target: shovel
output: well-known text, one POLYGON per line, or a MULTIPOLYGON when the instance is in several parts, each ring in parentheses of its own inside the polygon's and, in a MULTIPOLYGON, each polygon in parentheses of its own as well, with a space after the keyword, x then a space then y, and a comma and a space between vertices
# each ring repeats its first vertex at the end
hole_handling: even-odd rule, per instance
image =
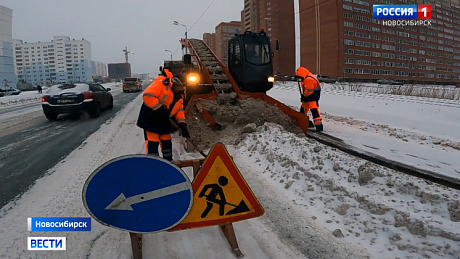
MULTIPOLYGON (((176 122, 171 118, 169 118, 171 125, 179 131, 180 136, 182 136, 182 131, 176 122)), ((182 138, 186 140, 182 143, 186 149, 188 146, 188 144, 191 144, 195 150, 197 146, 188 138, 186 138, 188 139, 182 138)), ((207 155, 202 151, 198 150, 198 151, 202 156, 206 157, 207 155)))

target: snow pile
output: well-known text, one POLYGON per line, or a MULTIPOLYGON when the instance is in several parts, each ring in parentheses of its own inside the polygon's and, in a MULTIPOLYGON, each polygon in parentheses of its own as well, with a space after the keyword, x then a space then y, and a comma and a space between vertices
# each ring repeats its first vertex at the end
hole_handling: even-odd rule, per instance
POLYGON ((246 160, 248 165, 278 187, 281 192, 290 195, 295 206, 306 208, 313 219, 319 224, 329 229, 330 233, 338 238, 345 238, 348 242, 365 247, 374 258, 435 258, 452 258, 460 253, 458 245, 460 238, 460 230, 458 226, 460 219, 459 192, 378 166, 322 145, 312 140, 298 137, 291 133, 285 131, 278 125, 269 123, 257 128, 257 132, 247 134, 237 147, 240 154, 237 158, 246 160))
POLYGON ((217 100, 208 100, 200 99, 196 101, 207 111, 208 111, 215 121, 226 126, 222 131, 213 131, 207 124, 203 116, 195 106, 187 117, 187 123, 193 142, 199 150, 208 149, 215 143, 219 141, 223 141, 228 143, 232 143, 240 138, 242 133, 253 131, 256 126, 262 125, 266 122, 272 122, 281 125, 288 131, 298 134, 303 134, 302 130, 292 122, 292 120, 280 110, 259 99, 247 98, 240 100, 236 99, 236 94, 219 94, 217 100), (251 126, 245 126, 249 123, 253 123, 251 126))

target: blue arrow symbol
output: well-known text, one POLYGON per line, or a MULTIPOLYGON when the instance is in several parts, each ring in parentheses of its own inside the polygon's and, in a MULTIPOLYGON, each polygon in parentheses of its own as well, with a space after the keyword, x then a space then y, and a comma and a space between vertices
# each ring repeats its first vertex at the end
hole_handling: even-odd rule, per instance
POLYGON ((182 191, 189 190, 190 186, 188 182, 184 182, 182 183, 170 186, 160 189, 126 198, 124 194, 122 193, 112 202, 104 209, 108 210, 133 210, 131 205, 143 202, 162 197, 182 191))

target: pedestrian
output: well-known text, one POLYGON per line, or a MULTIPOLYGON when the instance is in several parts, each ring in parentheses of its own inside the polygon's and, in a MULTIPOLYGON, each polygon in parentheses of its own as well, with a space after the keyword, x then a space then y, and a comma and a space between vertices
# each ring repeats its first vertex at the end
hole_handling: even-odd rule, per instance
POLYGON ((42 87, 39 85, 37 85, 38 94, 39 92, 41 95, 42 91, 42 87))
POLYGON ((321 91, 321 86, 319 81, 307 68, 303 67, 299 67, 296 72, 296 77, 301 83, 302 88, 301 97, 301 107, 300 112, 306 114, 310 111, 313 117, 313 126, 319 131, 323 131, 323 126, 322 119, 319 108, 319 103, 321 91))
POLYGON ((143 94, 143 102, 136 125, 144 130, 144 134, 146 153, 159 157, 159 146, 165 160, 173 161, 172 150, 172 143, 171 139, 172 125, 171 120, 178 125, 182 133, 182 137, 186 138, 190 137, 186 124, 182 93, 185 87, 179 79, 175 77, 170 77, 173 73, 169 73, 167 77, 163 80, 154 80, 145 90, 143 94))

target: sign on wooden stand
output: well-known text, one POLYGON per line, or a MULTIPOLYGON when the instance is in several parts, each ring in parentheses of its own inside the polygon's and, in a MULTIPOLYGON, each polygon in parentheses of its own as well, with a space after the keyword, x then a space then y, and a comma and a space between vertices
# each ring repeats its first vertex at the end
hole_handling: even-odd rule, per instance
POLYGON ((251 190, 223 144, 218 142, 213 147, 206 158, 171 162, 157 157, 146 155, 130 155, 117 158, 106 163, 93 172, 86 181, 83 190, 83 203, 88 212, 95 220, 104 225, 129 232, 134 259, 142 259, 142 233, 152 233, 164 231, 173 231, 212 226, 218 226, 226 238, 235 256, 240 258, 244 256, 240 250, 232 223, 261 216, 264 210, 251 190), (182 169, 184 167, 193 167, 194 179, 192 183, 182 169))

